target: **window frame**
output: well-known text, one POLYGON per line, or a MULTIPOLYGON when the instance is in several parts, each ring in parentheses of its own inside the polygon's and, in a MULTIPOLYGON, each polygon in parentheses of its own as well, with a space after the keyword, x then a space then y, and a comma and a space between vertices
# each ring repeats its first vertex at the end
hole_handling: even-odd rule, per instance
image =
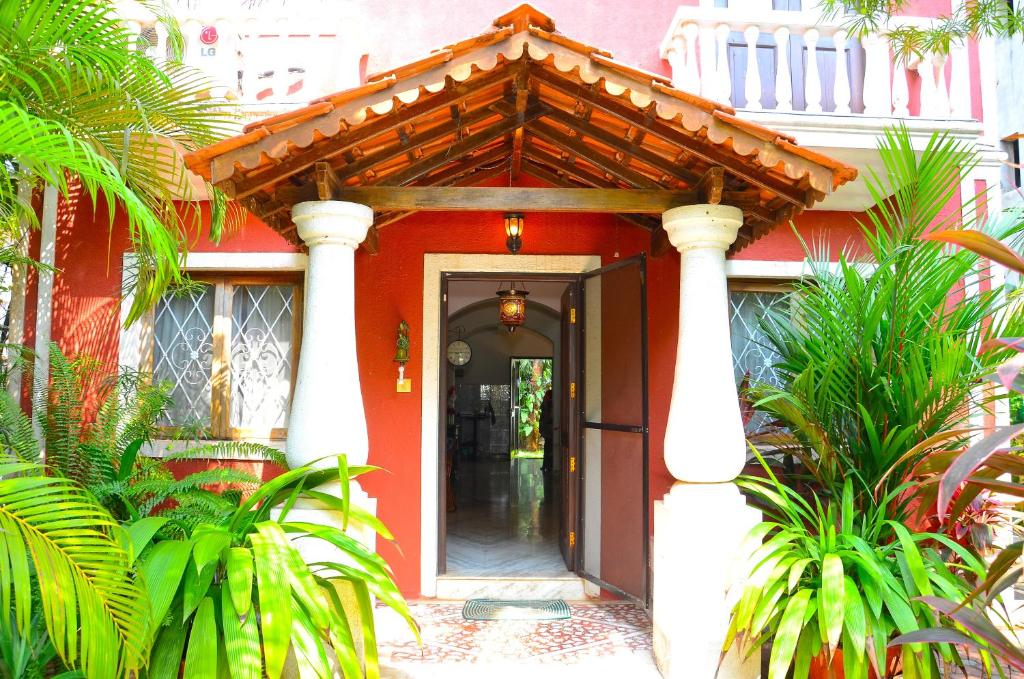
MULTIPOLYGON (((210 440, 284 440, 287 436, 287 426, 264 429, 231 427, 231 347, 233 323, 232 311, 234 287, 250 285, 291 285, 293 292, 292 313, 291 372, 287 405, 288 410, 293 399, 302 335, 304 277, 302 271, 262 272, 212 272, 205 271, 190 274, 191 280, 213 286, 214 294, 211 342, 212 348, 210 423, 203 431, 203 438, 210 440)), ((156 326, 155 309, 149 313, 149 329, 141 348, 139 370, 153 378, 156 326)), ((178 438, 185 427, 180 425, 166 425, 158 427, 159 435, 168 438, 178 438)))

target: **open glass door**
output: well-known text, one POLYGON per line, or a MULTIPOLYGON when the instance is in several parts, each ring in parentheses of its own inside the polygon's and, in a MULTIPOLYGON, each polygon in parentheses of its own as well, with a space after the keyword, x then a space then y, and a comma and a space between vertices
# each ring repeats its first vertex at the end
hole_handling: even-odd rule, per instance
POLYGON ((582 315, 581 426, 582 432, 579 573, 610 592, 632 599, 646 606, 649 600, 648 551, 649 542, 648 455, 647 320, 645 278, 646 256, 637 256, 582 275, 582 315))

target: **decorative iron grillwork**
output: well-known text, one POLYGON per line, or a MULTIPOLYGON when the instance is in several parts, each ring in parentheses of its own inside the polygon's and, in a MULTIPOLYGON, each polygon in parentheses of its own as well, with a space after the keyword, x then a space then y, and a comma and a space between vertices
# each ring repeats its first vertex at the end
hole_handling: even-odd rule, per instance
POLYGON ((238 285, 233 287, 232 304, 231 364, 231 427, 236 428, 269 430, 286 426, 287 411, 292 371, 293 285, 238 285))
POLYGON ((174 404, 164 413, 161 424, 178 426, 193 425, 206 427, 210 425, 211 413, 213 346, 214 288, 206 285, 201 292, 191 295, 173 294, 165 295, 156 305, 153 362, 154 381, 171 383, 172 387, 170 394, 174 404))
MULTIPOLYGON (((766 383, 778 386, 781 382, 773 366, 780 357, 767 344, 760 322, 767 314, 769 310, 787 314, 789 306, 786 291, 768 291, 732 290, 730 294, 730 323, 734 373, 737 385, 742 384, 746 378, 749 383, 766 383)), ((766 416, 758 411, 751 419, 746 428, 748 432, 754 432, 763 428, 767 422, 766 416)))

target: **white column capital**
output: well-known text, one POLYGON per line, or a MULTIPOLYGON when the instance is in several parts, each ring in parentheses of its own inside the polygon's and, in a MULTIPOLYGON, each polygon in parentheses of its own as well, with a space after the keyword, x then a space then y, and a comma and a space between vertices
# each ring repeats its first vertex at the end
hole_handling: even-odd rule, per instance
POLYGON ((728 249, 736 239, 739 229, 743 222, 743 214, 741 209, 726 205, 698 204, 671 208, 664 213, 662 218, 663 226, 672 245, 681 252, 692 249, 718 249, 724 251, 728 249))
POLYGON ((367 232, 373 221, 373 211, 371 207, 357 203, 341 201, 310 201, 295 204, 292 209, 292 218, 296 226, 298 235, 310 247, 322 244, 341 244, 355 249, 365 239, 367 232))

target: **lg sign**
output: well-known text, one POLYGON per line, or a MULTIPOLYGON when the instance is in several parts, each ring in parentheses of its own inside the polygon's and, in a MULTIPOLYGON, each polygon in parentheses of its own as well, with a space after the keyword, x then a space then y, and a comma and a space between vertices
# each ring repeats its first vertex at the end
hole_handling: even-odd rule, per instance
POLYGON ((200 55, 205 56, 216 56, 216 48, 212 46, 218 42, 218 33, 215 26, 206 26, 202 28, 199 36, 200 42, 207 47, 200 48, 200 55))

